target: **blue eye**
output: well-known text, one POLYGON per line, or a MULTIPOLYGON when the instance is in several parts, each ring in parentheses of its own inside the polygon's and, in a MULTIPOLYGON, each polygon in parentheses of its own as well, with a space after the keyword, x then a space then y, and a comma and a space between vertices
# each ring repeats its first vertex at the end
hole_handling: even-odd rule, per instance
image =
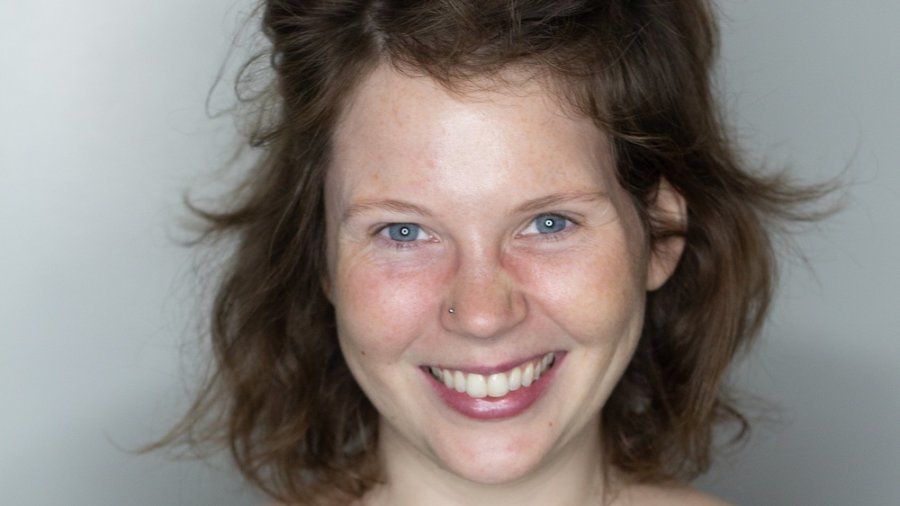
MULTIPOLYGON (((537 233, 542 234, 549 234, 561 232, 566 229, 569 224, 569 220, 567 218, 554 214, 544 214, 535 218, 532 225, 537 233)), ((528 231, 530 232, 532 227, 530 226, 528 231)))
POLYGON ((409 223, 397 223, 386 226, 386 230, 391 240, 401 242, 409 242, 417 240, 421 234, 421 229, 418 225, 409 223))

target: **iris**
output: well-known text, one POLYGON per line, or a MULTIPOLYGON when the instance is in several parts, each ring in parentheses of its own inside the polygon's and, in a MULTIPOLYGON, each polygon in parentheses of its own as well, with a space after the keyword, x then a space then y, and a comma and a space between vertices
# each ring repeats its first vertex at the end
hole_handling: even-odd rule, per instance
POLYGON ((545 214, 535 218, 534 223, 537 231, 542 234, 556 233, 564 230, 567 226, 567 219, 561 216, 552 214, 545 214))
POLYGON ((388 234, 391 240, 405 242, 415 241, 419 237, 420 229, 419 225, 408 223, 398 223, 396 224, 392 224, 387 227, 388 234))

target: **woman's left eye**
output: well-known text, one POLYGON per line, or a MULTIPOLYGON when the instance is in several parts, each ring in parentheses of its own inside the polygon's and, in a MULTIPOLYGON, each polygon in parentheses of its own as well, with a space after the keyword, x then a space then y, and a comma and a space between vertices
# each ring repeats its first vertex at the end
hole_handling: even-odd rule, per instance
POLYGON ((398 242, 412 242, 420 239, 425 235, 418 224, 411 223, 396 223, 385 226, 381 233, 387 236, 390 240, 398 242))
POLYGON ((567 218, 556 214, 543 214, 536 217, 522 233, 522 235, 539 234, 552 234, 562 232, 571 225, 571 221, 567 218))

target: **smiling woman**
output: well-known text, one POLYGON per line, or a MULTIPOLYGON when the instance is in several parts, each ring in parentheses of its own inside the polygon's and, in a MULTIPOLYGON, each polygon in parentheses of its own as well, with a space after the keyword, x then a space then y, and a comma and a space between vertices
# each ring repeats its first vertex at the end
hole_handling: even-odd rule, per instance
POLYGON ((238 247, 216 299, 212 329, 216 371, 185 419, 166 440, 223 441, 247 478, 286 504, 718 504, 679 484, 709 467, 711 433, 719 423, 737 422, 739 433, 746 425, 721 384, 727 365, 758 331, 770 300, 774 266, 767 223, 803 216, 795 209, 817 191, 792 189, 782 179, 753 176, 737 162, 711 97, 708 78, 717 40, 709 5, 702 1, 399 1, 264 1, 263 27, 272 44, 274 84, 263 102, 277 106, 249 140, 265 153, 225 210, 204 213, 211 234, 238 238, 238 247))
MULTIPOLYGON (((678 255, 650 255, 635 207, 617 182, 607 140, 590 119, 566 114, 544 85, 529 79, 510 87, 458 96, 426 77, 409 77, 384 64, 365 79, 339 120, 333 136, 333 155, 325 184, 328 265, 326 291, 336 313, 337 334, 347 366, 381 416, 379 451, 396 457, 384 461, 387 483, 417 483, 408 473, 426 470, 482 483, 503 484, 569 469, 575 448, 602 454, 599 433, 601 407, 629 362, 641 331, 645 293, 660 286, 673 270, 678 255), (368 202, 363 210, 346 215, 356 202, 368 202), (556 468, 545 465, 550 461, 565 463, 556 468)), ((676 214, 683 209, 675 192, 667 191, 661 200, 676 214)))

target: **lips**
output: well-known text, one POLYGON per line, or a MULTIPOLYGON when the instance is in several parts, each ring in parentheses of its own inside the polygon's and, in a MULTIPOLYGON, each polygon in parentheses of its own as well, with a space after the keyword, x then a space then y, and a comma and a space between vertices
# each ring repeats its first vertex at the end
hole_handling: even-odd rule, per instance
POLYGON ((476 372, 433 366, 423 368, 439 398, 450 408, 470 418, 486 420, 512 417, 522 413, 538 400, 547 389, 564 355, 551 352, 526 361, 505 370, 483 374, 476 372))

